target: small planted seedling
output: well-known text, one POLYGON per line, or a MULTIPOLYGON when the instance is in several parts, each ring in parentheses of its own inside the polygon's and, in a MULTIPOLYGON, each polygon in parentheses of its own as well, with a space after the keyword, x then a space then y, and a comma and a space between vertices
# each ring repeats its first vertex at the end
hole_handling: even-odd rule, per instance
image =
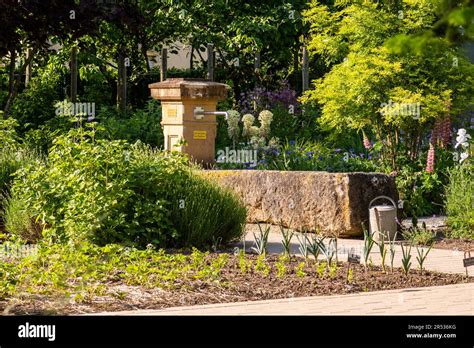
POLYGON ((281 278, 285 276, 287 272, 287 264, 289 260, 289 257, 286 255, 283 255, 279 256, 278 260, 275 264, 275 265, 277 269, 277 277, 281 278))
POLYGON ((255 250, 258 255, 265 255, 267 251, 268 238, 270 230, 270 226, 266 224, 263 230, 260 224, 258 224, 259 232, 260 233, 256 235, 254 232, 255 245, 251 249, 255 250))
POLYGON ((371 233, 367 230, 365 228, 364 224, 362 224, 363 231, 364 237, 363 254, 365 267, 367 267, 371 251, 375 242, 371 233))
POLYGON ((282 236, 282 244, 284 251, 285 254, 289 256, 291 256, 291 241, 293 237, 294 233, 288 228, 286 229, 281 225, 280 225, 280 229, 282 236))
POLYGON ((308 248, 307 237, 305 236, 300 237, 299 235, 295 236, 297 237, 299 244, 299 251, 302 255, 303 257, 307 258, 309 253, 308 248))
POLYGON ((327 248, 326 245, 322 242, 318 244, 320 252, 325 256, 327 263, 328 267, 330 267, 335 254, 334 244, 335 242, 334 238, 331 238, 329 241, 327 248))
POLYGON ((260 254, 257 259, 256 262, 255 267, 255 271, 256 271, 264 275, 265 277, 269 275, 270 271, 270 267, 266 261, 265 256, 264 254, 260 254))
POLYGON ((392 241, 389 237, 388 239, 390 256, 390 261, 391 271, 393 274, 393 268, 395 253, 396 252, 395 247, 395 243, 397 235, 397 233, 396 232, 392 241))
POLYGON ((382 233, 380 233, 380 240, 379 242, 375 242, 379 248, 379 250, 381 257, 382 265, 382 269, 384 273, 386 272, 385 263, 385 261, 387 253, 387 249, 385 243, 385 235, 382 233))
POLYGON ((329 274, 330 278, 335 278, 337 274, 338 267, 336 262, 332 262, 330 267, 329 270, 329 274))
POLYGON ((406 276, 407 276, 411 266, 411 251, 412 245, 406 246, 404 247, 403 243, 401 244, 402 256, 402 268, 406 276))
POLYGON ((347 273, 347 277, 346 279, 348 284, 351 284, 353 281, 353 272, 352 268, 349 267, 347 273))
POLYGON ((251 269, 251 260, 246 261, 246 255, 244 251, 242 250, 240 250, 239 255, 239 267, 242 273, 245 274, 251 269))
POLYGON ((319 277, 322 278, 323 278, 324 275, 327 268, 327 266, 326 262, 322 262, 318 264, 316 271, 317 272, 319 277))
POLYGON ((320 245, 323 245, 324 247, 324 241, 325 237, 315 236, 311 239, 313 240, 309 240, 309 238, 307 238, 308 245, 308 249, 315 259, 316 262, 317 260, 321 249, 320 245))
POLYGON ((420 270, 423 275, 423 266, 424 262, 432 247, 432 245, 429 245, 431 246, 427 249, 421 248, 417 246, 416 248, 417 252, 418 255, 416 259, 417 259, 420 269, 420 270))
POLYGON ((296 275, 301 278, 302 278, 307 274, 304 271, 305 262, 299 262, 296 268, 296 275))

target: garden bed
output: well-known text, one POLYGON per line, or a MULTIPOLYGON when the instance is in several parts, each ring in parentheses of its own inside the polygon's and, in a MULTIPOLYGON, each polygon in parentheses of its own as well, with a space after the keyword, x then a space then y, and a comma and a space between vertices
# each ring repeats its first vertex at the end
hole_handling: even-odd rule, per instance
MULTIPOLYGON (((306 260, 302 258, 292 257, 290 261, 284 261, 276 255, 268 255, 264 261, 256 255, 229 255, 223 258, 223 254, 214 253, 205 255, 204 265, 219 264, 219 256, 227 261, 211 271, 212 277, 179 276, 170 283, 163 280, 162 286, 153 285, 144 280, 140 281, 133 277, 134 281, 127 280, 123 276, 124 269, 115 269, 106 277, 100 280, 100 284, 95 284, 94 289, 102 288, 99 295, 90 290, 87 295, 79 298, 69 291, 43 294, 19 292, 12 298, 7 298, 0 302, 0 309, 4 314, 73 314, 141 309, 160 309, 169 307, 231 302, 289 298, 294 297, 343 294, 405 288, 446 285, 467 282, 474 282, 474 277, 467 278, 462 275, 445 274, 427 271, 411 270, 407 277, 400 269, 394 269, 393 274, 388 268, 385 274, 379 266, 371 266, 369 271, 361 265, 351 265, 352 275, 348 275, 347 263, 339 263, 337 270, 334 266, 328 270, 323 263, 315 263, 313 259, 306 260)), ((80 282, 82 279, 68 279, 69 283, 80 282)))

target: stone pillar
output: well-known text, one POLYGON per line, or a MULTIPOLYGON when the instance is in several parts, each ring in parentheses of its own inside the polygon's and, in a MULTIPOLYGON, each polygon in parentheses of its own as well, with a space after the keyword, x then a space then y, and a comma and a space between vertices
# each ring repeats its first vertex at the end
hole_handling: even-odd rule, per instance
POLYGON ((155 99, 161 100, 162 108, 162 124, 164 135, 164 149, 171 151, 178 151, 189 154, 193 160, 205 165, 213 163, 215 159, 215 141, 217 129, 216 115, 208 114, 195 118, 194 109, 200 108, 207 112, 215 112, 218 101, 226 98, 228 86, 223 84, 202 79, 178 78, 171 78, 161 82, 150 84, 151 96, 155 99))

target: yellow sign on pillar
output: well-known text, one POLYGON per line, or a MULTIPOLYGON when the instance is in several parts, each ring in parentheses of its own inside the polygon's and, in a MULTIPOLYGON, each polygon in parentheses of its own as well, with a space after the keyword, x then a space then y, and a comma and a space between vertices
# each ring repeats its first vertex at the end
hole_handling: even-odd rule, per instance
POLYGON ((193 139, 198 140, 206 140, 207 138, 207 131, 203 131, 199 130, 200 131, 194 131, 193 134, 193 139))

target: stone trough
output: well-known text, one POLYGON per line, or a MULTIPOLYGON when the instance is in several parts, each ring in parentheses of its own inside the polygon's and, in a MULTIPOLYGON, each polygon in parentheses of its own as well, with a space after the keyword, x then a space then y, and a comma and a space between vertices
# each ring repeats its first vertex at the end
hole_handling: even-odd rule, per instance
POLYGON ((339 173, 300 171, 225 170, 204 171, 204 175, 214 180, 219 184, 233 190, 242 199, 248 210, 248 223, 264 222, 283 225, 299 231, 313 231, 317 228, 324 234, 329 236, 350 237, 362 236, 362 222, 368 229, 368 210, 370 201, 377 196, 386 195, 398 202, 398 195, 394 178, 385 174, 375 173, 339 173))

